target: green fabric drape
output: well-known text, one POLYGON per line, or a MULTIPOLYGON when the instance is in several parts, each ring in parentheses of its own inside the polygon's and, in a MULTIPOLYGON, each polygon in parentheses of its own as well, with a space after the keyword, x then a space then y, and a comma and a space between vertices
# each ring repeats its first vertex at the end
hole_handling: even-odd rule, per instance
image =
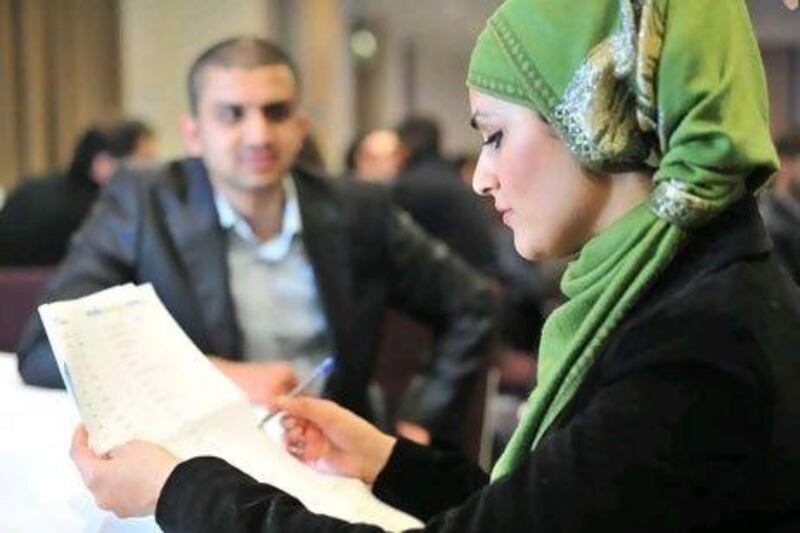
POLYGON ((528 410, 492 473, 493 480, 510 473, 536 445, 577 391, 601 347, 644 291, 669 264, 684 241, 692 236, 692 229, 709 221, 738 199, 762 186, 777 168, 777 158, 769 136, 766 86, 760 57, 744 0, 596 0, 568 6, 563 0, 507 0, 490 18, 474 49, 466 83, 474 89, 533 109, 549 121, 577 158, 591 170, 607 172, 651 169, 655 185, 649 201, 629 212, 587 243, 565 272, 561 286, 567 301, 546 320, 539 349, 538 385, 530 397, 528 410))

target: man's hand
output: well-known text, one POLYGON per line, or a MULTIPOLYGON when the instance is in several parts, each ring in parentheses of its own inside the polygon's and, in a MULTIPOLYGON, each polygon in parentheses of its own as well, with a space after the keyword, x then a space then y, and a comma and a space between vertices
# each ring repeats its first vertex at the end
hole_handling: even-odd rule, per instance
POLYGON ((398 435, 412 441, 426 446, 431 444, 431 436, 429 431, 425 428, 417 424, 402 420, 398 420, 396 423, 395 428, 398 435))
POLYGON ((397 439, 383 433, 360 417, 330 401, 306 397, 279 398, 270 408, 287 412, 281 421, 285 430, 284 443, 288 451, 302 461, 322 472, 331 473, 357 478, 369 484, 373 483, 377 476, 386 464, 397 439))
POLYGON ((224 374, 238 385, 244 392, 250 403, 266 406, 280 396, 288 393, 298 382, 298 378, 290 364, 285 362, 267 363, 248 363, 231 361, 217 357, 211 357, 212 363, 224 374))
POLYGON ((96 455, 88 446, 88 433, 83 425, 79 425, 74 434, 70 455, 79 470, 84 482, 100 508, 111 511, 121 518, 136 516, 144 516, 153 514, 161 491, 169 476, 180 461, 166 449, 155 444, 143 441, 132 441, 124 445, 113 449, 103 456, 96 455))

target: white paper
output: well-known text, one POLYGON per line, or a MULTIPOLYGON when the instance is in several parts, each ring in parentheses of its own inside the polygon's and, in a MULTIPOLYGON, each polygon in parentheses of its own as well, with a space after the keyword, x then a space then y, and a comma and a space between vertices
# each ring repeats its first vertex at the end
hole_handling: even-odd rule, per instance
POLYGON ((182 459, 211 454, 220 457, 259 480, 279 488, 300 500, 309 510, 352 522, 371 523, 395 531, 422 526, 418 520, 379 501, 361 481, 322 474, 298 461, 257 427, 257 421, 245 397, 235 384, 216 369, 183 332, 161 303, 151 285, 135 286, 130 284, 112 288, 80 299, 43 305, 39 310, 59 366, 89 433, 91 447, 99 454, 134 438, 158 442, 182 459))

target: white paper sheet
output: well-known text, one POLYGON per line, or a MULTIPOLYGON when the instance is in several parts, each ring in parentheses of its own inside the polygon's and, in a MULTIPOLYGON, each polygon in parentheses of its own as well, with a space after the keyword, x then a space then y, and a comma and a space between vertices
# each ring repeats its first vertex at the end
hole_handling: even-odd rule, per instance
POLYGON ((259 480, 275 486, 297 498, 310 510, 352 522, 370 523, 395 531, 422 526, 418 520, 379 501, 361 481, 318 473, 294 458, 256 426, 257 421, 242 392, 197 349, 166 310, 151 285, 135 286, 129 284, 112 288, 80 299, 43 305, 39 310, 58 363, 89 432, 91 447, 100 454, 135 438, 157 442, 184 459, 204 455, 219 456, 259 480))

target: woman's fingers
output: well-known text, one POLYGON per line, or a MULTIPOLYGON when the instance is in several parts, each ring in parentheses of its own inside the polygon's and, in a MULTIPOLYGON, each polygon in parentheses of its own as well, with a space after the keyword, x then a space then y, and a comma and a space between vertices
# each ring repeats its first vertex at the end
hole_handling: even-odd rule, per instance
POLYGON ((349 412, 330 401, 316 398, 302 397, 284 397, 278 398, 275 402, 276 408, 286 411, 287 414, 300 419, 304 419, 324 428, 337 421, 342 414, 349 412))

